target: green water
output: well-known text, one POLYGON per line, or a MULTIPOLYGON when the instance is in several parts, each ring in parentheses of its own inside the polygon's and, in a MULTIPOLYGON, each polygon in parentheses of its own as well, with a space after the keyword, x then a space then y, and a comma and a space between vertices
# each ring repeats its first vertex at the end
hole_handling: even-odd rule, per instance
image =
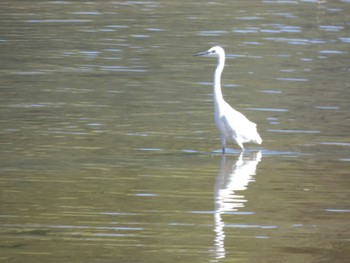
POLYGON ((103 1, 93 2, 51 1, 3 1, 0 5, 0 153, 0 260, 7 262, 347 262, 349 258, 349 163, 350 159, 349 110, 350 3, 345 1, 259 1, 244 1, 193 3, 182 1, 103 1), (191 56, 219 43, 228 53, 222 82, 225 100, 256 123, 263 140, 262 146, 246 145, 247 151, 241 155, 236 145, 229 145, 229 154, 221 156, 219 136, 213 120, 212 91, 211 84, 215 61, 191 56))

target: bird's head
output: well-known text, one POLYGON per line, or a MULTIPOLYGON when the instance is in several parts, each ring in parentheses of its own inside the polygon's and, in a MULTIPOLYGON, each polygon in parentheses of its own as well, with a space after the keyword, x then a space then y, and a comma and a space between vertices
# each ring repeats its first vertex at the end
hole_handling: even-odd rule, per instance
POLYGON ((200 52, 193 55, 195 56, 199 56, 214 57, 224 57, 225 55, 224 49, 222 47, 218 46, 215 46, 204 52, 200 52))

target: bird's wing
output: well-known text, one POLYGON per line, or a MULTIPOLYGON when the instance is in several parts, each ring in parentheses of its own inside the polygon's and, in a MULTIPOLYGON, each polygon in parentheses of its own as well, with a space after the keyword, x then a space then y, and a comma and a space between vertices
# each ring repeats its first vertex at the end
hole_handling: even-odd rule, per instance
POLYGON ((223 113, 222 118, 226 129, 228 129, 232 135, 234 137, 243 142, 254 141, 259 141, 260 136, 258 135, 256 127, 256 124, 250 121, 241 113, 237 111, 232 108, 227 104, 223 113))

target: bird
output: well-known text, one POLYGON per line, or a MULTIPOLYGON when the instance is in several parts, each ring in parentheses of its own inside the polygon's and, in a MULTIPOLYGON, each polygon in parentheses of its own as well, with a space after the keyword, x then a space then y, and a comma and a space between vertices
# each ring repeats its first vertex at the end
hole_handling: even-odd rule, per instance
POLYGON ((201 56, 217 58, 217 65, 213 79, 213 90, 214 112, 214 116, 215 122, 220 133, 220 137, 222 148, 222 153, 225 154, 227 142, 236 142, 241 149, 241 151, 244 151, 243 143, 252 142, 260 145, 263 142, 257 130, 257 125, 249 120, 241 113, 233 108, 224 100, 221 88, 221 77, 225 64, 225 52, 223 48, 219 46, 215 46, 204 52, 195 53, 194 56, 201 56))

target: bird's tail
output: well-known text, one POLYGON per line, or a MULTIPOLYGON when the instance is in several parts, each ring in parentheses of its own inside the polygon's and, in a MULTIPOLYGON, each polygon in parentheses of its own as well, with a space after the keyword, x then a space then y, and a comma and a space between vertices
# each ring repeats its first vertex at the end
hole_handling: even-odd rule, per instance
POLYGON ((260 145, 262 143, 262 139, 258 133, 256 135, 255 141, 254 139, 255 143, 256 143, 260 145))

